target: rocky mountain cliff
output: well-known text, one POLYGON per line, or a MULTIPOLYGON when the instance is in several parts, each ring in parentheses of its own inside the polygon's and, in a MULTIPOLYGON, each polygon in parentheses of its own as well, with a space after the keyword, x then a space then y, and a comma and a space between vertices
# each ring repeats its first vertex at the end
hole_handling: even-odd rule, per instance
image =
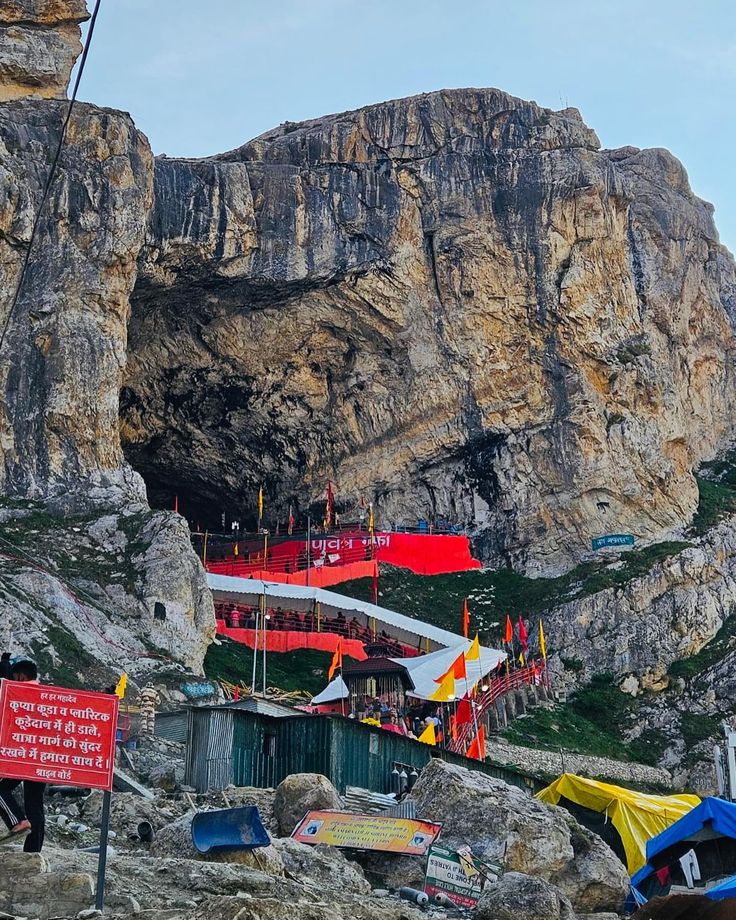
POLYGON ((148 509, 143 479, 126 464, 120 446, 118 418, 119 393, 126 352, 129 298, 153 200, 153 160, 148 143, 125 114, 83 105, 75 107, 56 175, 39 226, 15 310, 9 315, 68 104, 63 100, 12 97, 63 95, 79 47, 79 21, 87 17, 84 0, 9 0, 0 10, 0 101, 0 166, 0 328, 8 327, 0 355, 0 639, 13 651, 33 651, 48 672, 63 673, 71 683, 109 680, 110 672, 181 664, 198 672, 214 627, 212 599, 182 518, 148 509))
POLYGON ((575 109, 554 112, 491 89, 439 92, 275 129, 227 155, 199 161, 159 158, 155 167, 153 209, 133 296, 128 361, 120 402, 124 452, 153 488, 183 494, 193 516, 251 507, 259 482, 265 482, 269 507, 283 517, 289 501, 302 508, 321 494, 329 477, 351 505, 361 496, 375 500, 383 524, 441 516, 471 526, 484 559, 547 575, 571 567, 600 533, 629 532, 645 543, 675 533, 691 518, 698 499, 692 469, 732 437, 735 282, 733 258, 719 243, 710 206, 693 196, 683 167, 666 150, 604 150, 575 109))

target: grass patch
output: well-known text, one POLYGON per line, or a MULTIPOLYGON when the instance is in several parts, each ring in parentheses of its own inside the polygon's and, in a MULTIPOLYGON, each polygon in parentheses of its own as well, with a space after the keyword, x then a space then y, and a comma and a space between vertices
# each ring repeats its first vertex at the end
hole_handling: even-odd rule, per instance
POLYGON ((668 669, 668 673, 671 677, 678 678, 693 679, 724 658, 733 646, 736 638, 736 617, 728 618, 714 637, 696 654, 689 658, 673 662, 668 669))
POLYGON ((721 717, 717 715, 698 714, 690 712, 682 712, 680 720, 680 727, 686 750, 689 751, 701 742, 713 736, 721 733, 721 717))
MULTIPOLYGON (((327 685, 327 674, 332 658, 332 653, 308 649, 301 649, 285 653, 268 652, 267 657, 267 684, 288 691, 302 690, 315 695, 327 685)), ((220 638, 221 645, 210 644, 204 662, 205 675, 210 679, 250 685, 252 678, 253 650, 240 643, 220 638)), ((262 653, 258 653, 257 683, 262 682, 262 653)))
POLYGON ((522 746, 555 750, 562 749, 582 754, 655 765, 664 752, 667 741, 666 736, 657 730, 648 730, 632 742, 626 742, 623 733, 636 717, 638 701, 617 689, 610 674, 599 674, 585 687, 575 693, 567 704, 533 710, 523 718, 515 720, 502 734, 508 741, 522 746))
MULTIPOLYGON (((587 596, 608 588, 620 586, 647 572, 656 564, 685 549, 690 544, 683 542, 666 542, 621 554, 621 567, 611 569, 606 561, 599 560, 583 563, 561 577, 532 579, 508 569, 477 571, 431 576, 415 575, 405 570, 381 565, 379 585, 379 604, 455 632, 461 632, 463 599, 468 598, 471 617, 471 629, 479 631, 484 642, 491 644, 498 643, 505 623, 505 616, 534 616, 561 603, 587 596)), ((372 579, 365 578, 340 584, 340 593, 366 601, 371 601, 372 579)))
POLYGON ((49 642, 47 646, 36 640, 31 643, 33 654, 42 674, 49 676, 57 685, 74 689, 90 688, 90 684, 99 669, 99 663, 90 653, 85 650, 77 638, 66 629, 60 626, 50 625, 46 632, 49 642), (52 646, 57 656, 56 663, 48 647, 52 646))
POLYGON ((702 535, 709 529, 717 524, 720 520, 736 511, 736 487, 732 486, 726 482, 716 482, 696 475, 699 492, 699 504, 691 526, 692 532, 698 536, 702 535))

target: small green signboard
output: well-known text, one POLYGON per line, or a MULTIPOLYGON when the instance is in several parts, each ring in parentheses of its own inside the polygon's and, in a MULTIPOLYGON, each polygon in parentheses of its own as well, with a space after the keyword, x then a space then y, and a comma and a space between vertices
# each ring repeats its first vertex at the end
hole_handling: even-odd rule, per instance
POLYGON ((502 870, 500 866, 482 863, 473 856, 468 846, 456 851, 434 844, 429 850, 424 890, 431 898, 440 893, 446 895, 456 906, 471 909, 476 906, 485 881, 490 875, 501 876, 502 870))
POLYGON ((635 544, 635 537, 630 534, 610 534, 592 539, 592 549, 595 551, 605 548, 628 547, 633 547, 635 544))

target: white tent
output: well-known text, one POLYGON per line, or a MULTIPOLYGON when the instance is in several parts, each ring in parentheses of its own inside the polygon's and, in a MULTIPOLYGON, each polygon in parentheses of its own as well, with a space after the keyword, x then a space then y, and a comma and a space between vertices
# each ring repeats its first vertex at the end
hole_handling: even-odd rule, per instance
MULTIPOLYGON (((414 688, 408 695, 429 700, 439 687, 436 679, 445 674, 461 652, 467 653, 472 643, 468 640, 462 640, 462 646, 444 649, 425 655, 412 658, 395 658, 391 660, 404 666, 408 672, 414 688)), ((479 660, 466 661, 467 682, 463 679, 457 680, 455 686, 455 697, 461 699, 474 684, 480 682, 502 662, 507 658, 506 653, 481 647, 479 660)))
POLYGON ((317 705, 336 701, 342 699, 349 697, 349 691, 342 677, 339 675, 327 685, 327 687, 311 700, 311 705, 317 705))
MULTIPOLYGON (((466 654, 471 644, 469 640, 462 640, 463 644, 450 649, 442 649, 429 654, 412 658, 394 658, 390 660, 404 667, 407 671, 414 688, 407 692, 409 696, 427 700, 437 691, 439 685, 436 679, 445 674, 461 652, 466 654)), ((499 665, 507 657, 506 653, 481 647, 479 660, 466 661, 467 682, 463 679, 457 680, 455 686, 455 697, 461 699, 475 683, 479 683, 499 665)), ((313 705, 332 702, 349 696, 348 689, 340 675, 330 682, 326 688, 311 701, 313 705)))
POLYGON ((417 639, 421 639, 422 650, 431 651, 444 648, 460 646, 467 642, 462 636, 373 604, 345 596, 325 589, 263 581, 259 579, 243 578, 209 573, 207 577, 209 586, 218 601, 229 600, 235 603, 246 603, 256 606, 265 591, 267 606, 281 606, 287 609, 301 611, 312 611, 316 603, 320 604, 323 617, 333 617, 340 611, 349 619, 354 616, 363 627, 371 628, 372 620, 378 621, 379 628, 388 627, 387 633, 405 645, 417 647, 417 639))

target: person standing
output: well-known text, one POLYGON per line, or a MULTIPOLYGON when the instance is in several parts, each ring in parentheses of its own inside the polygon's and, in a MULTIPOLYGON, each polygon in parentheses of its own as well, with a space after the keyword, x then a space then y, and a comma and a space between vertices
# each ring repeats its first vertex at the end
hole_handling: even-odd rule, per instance
MULTIPOLYGON (((43 846, 45 834, 44 796, 46 787, 45 783, 26 780, 0 778, 0 816, 13 836, 27 833, 23 848, 25 852, 40 852, 43 846), (14 790, 23 782, 23 808, 16 800, 14 790)), ((31 659, 21 658, 10 663, 9 679, 22 682, 39 683, 37 665, 31 659)))

